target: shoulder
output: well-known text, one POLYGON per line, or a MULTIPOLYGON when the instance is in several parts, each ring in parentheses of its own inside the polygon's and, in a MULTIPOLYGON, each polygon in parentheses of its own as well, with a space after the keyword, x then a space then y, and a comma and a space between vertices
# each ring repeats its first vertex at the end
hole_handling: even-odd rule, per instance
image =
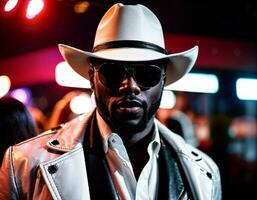
POLYGON ((180 136, 174 133, 167 128, 159 122, 157 120, 157 125, 161 136, 164 138, 168 145, 170 145, 174 150, 179 159, 181 164, 182 164, 183 168, 190 180, 192 185, 194 185, 197 190, 202 190, 203 194, 208 195, 206 196, 210 195, 214 198, 211 199, 221 199, 221 182, 220 173, 218 167, 211 157, 206 154, 200 150, 185 142, 185 140, 180 136))
POLYGON ((45 141, 47 141, 52 137, 60 130, 62 129, 63 125, 59 125, 57 126, 52 128, 36 136, 29 139, 23 141, 13 146, 13 148, 22 149, 26 147, 28 145, 32 147, 33 146, 38 146, 38 145, 42 147, 42 143, 45 141))
POLYGON ((22 162, 25 160, 33 160, 32 163, 36 160, 40 160, 44 158, 45 158, 45 156, 43 157, 39 155, 47 155, 48 150, 46 145, 49 140, 63 127, 59 126, 53 128, 36 136, 21 142, 8 148, 5 155, 4 160, 5 161, 9 160, 11 162, 15 162, 19 161, 22 162))
POLYGON ((194 162, 196 162, 202 169, 206 170, 206 175, 210 177, 210 178, 219 179, 220 179, 220 175, 218 166, 217 165, 212 158, 202 151, 194 147, 189 144, 185 144, 186 147, 190 153, 192 158, 194 158, 194 162), (213 177, 211 176, 214 175, 213 177))
POLYGON ((190 144, 186 143, 184 139, 179 135, 171 131, 159 122, 157 122, 158 128, 160 132, 160 134, 168 143, 175 151, 177 155, 193 165, 194 165, 198 166, 200 170, 206 172, 207 176, 211 176, 215 174, 218 176, 216 178, 220 177, 219 176, 219 170, 216 164, 211 157, 210 158, 207 154, 200 150, 190 144))
POLYGON ((37 136, 24 141, 13 146, 8 150, 14 155, 20 155, 12 158, 14 159, 17 157, 18 160, 24 159, 33 160, 35 159, 41 161, 41 162, 58 156, 63 153, 68 151, 62 151, 61 148, 54 148, 58 145, 52 143, 58 139, 59 145, 57 146, 69 146, 73 141, 75 147, 75 143, 80 140, 77 138, 82 138, 84 131, 83 131, 92 113, 87 113, 77 117, 66 123, 54 127, 47 131, 42 133, 37 136))

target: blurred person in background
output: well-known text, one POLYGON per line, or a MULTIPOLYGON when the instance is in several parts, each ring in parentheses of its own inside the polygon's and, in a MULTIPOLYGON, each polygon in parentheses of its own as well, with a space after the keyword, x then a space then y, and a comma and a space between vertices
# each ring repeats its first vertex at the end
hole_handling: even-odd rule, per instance
POLYGON ((0 98, 0 132, 1 136, 0 149, 0 163, 1 165, 4 154, 8 147, 14 145, 34 136, 36 136, 37 132, 36 126, 34 121, 32 117, 27 109, 23 103, 16 99, 11 97, 5 96, 7 97, 4 97, 0 98))
POLYGON ((222 164, 228 164, 224 172, 227 181, 226 186, 226 197, 228 198, 232 197, 234 199, 257 199, 256 187, 257 183, 257 122, 256 118, 249 116, 238 116, 231 119, 228 130, 229 141, 227 147, 227 163, 222 164))
POLYGON ((62 99, 61 99, 55 104, 52 112, 49 118, 48 124, 48 128, 51 128, 59 126, 59 125, 69 121, 72 119, 85 112, 89 109, 89 110, 94 108, 94 107, 90 101, 92 101, 91 100, 88 93, 85 92, 77 90, 76 90, 68 92, 62 99), (83 101, 83 104, 79 104, 81 103, 77 101, 75 106, 77 106, 77 110, 79 111, 75 112, 76 111, 72 110, 72 101, 77 97, 88 97, 89 101, 83 101))
POLYGON ((183 137, 187 143, 188 143, 196 147, 198 147, 199 143, 195 135, 195 131, 193 122, 189 116, 187 114, 187 109, 186 111, 188 97, 183 93, 176 93, 175 105, 171 108, 162 108, 160 107, 157 111, 156 116, 158 120, 168 128, 175 133, 183 137))
POLYGON ((39 108, 30 106, 29 108, 28 106, 28 109, 36 124, 37 129, 37 133, 39 134, 47 130, 48 128, 48 118, 46 116, 39 108))
POLYGON ((167 127, 173 132, 178 134, 184 138, 186 142, 196 147, 198 147, 198 141, 195 135, 195 131, 193 123, 187 115, 183 112, 179 110, 173 109, 172 110, 171 115, 168 117, 167 122, 167 127))
POLYGON ((62 55, 75 71, 85 78, 89 80, 95 97, 96 109, 78 117, 60 127, 39 136, 21 145, 8 148, 0 173, 0 199, 66 199, 70 200, 99 199, 111 200, 116 199, 128 200, 135 199, 140 200, 169 199, 221 200, 221 190, 219 170, 210 157, 185 142, 183 138, 172 132, 158 121, 155 117, 156 112, 160 104, 162 94, 164 87, 178 80, 191 70, 196 60, 198 53, 198 46, 187 51, 174 54, 169 54, 165 48, 162 27, 157 17, 146 7, 142 5, 124 5, 118 2, 108 10, 99 23, 96 33, 93 52, 87 52, 65 45, 58 45, 62 55))

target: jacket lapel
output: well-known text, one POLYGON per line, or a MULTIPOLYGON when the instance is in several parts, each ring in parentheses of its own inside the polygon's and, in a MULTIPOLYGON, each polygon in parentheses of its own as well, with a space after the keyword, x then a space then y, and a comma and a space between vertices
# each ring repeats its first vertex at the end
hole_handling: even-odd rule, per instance
POLYGON ((114 185, 112 181, 111 177, 109 173, 107 164, 105 160, 99 157, 93 153, 88 153, 85 158, 86 158, 87 171, 88 177, 89 182, 88 182, 91 195, 91 200, 97 200, 101 199, 110 200, 118 200, 119 198, 114 185))
POLYGON ((57 158, 41 164, 40 167, 42 174, 50 192, 54 200, 86 200, 90 199, 87 175, 84 157, 83 147, 81 146, 57 158))
POLYGON ((212 199, 212 196, 214 185, 212 178, 212 174, 206 169, 209 169, 203 161, 199 153, 195 153, 195 149, 192 148, 190 153, 190 147, 180 137, 173 133, 163 125, 156 120, 159 130, 161 135, 167 142, 175 151, 178 157, 178 160, 185 177, 186 185, 187 183, 190 190, 191 195, 193 199, 202 200, 208 200, 212 199))
POLYGON ((88 122, 92 113, 88 113, 80 116, 65 124, 61 126, 61 127, 51 139, 47 142, 48 152, 53 154, 53 159, 46 162, 40 164, 40 168, 44 179, 51 194, 54 200, 90 200, 88 181, 85 160, 83 148, 83 141, 85 133, 85 130, 88 124, 88 122), (56 157, 59 153, 61 156, 56 157))
POLYGON ((99 130, 96 122, 95 115, 93 115, 87 127, 83 146, 84 148, 87 171, 89 183, 89 187, 91 194, 91 199, 94 200, 104 199, 107 200, 118 200, 119 198, 111 177, 105 157, 105 155, 102 144, 102 139, 101 141, 99 130))
POLYGON ((159 163, 159 184, 158 195, 158 199, 180 199, 183 194, 184 190, 184 187, 182 179, 180 175, 180 171, 179 170, 172 151, 162 142, 159 154, 158 165, 159 163))
POLYGON ((110 175, 108 169, 103 151, 100 137, 97 133, 98 129, 95 122, 95 118, 93 113, 89 113, 89 114, 81 116, 63 125, 61 129, 48 141, 47 145, 52 153, 63 154, 47 162, 41 164, 40 168, 48 188, 54 200, 87 200, 91 199, 94 200, 98 199, 115 200, 119 198, 114 186, 110 175))

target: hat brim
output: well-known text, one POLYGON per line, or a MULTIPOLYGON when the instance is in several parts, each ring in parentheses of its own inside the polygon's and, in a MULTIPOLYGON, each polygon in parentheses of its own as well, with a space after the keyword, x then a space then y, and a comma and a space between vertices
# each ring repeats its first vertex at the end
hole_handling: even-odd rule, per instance
POLYGON ((59 44, 58 46, 61 53, 64 59, 73 69, 76 72, 83 77, 89 80, 88 71, 90 67, 89 58, 96 58, 117 61, 126 61, 130 62, 135 61, 141 62, 148 61, 153 61, 163 59, 168 59, 169 63, 166 70, 166 79, 165 86, 167 86, 183 77, 187 73, 191 70, 196 61, 198 54, 198 45, 186 51, 178 53, 166 55, 152 50, 147 49, 135 48, 126 48, 108 49, 93 53, 85 51, 63 44, 59 44))

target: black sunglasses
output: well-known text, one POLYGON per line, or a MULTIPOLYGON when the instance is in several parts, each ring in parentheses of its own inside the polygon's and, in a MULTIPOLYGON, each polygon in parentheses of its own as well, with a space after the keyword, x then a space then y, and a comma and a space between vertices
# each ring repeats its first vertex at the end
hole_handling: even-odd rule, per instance
POLYGON ((132 77, 135 80, 139 87, 145 88, 149 88, 154 86, 158 84, 163 77, 165 77, 165 73, 164 72, 163 73, 161 68, 155 65, 141 64, 130 64, 110 63, 103 63, 98 65, 94 65, 94 69, 99 73, 99 78, 102 84, 109 87, 115 87, 119 86, 122 82, 128 75, 132 77))

